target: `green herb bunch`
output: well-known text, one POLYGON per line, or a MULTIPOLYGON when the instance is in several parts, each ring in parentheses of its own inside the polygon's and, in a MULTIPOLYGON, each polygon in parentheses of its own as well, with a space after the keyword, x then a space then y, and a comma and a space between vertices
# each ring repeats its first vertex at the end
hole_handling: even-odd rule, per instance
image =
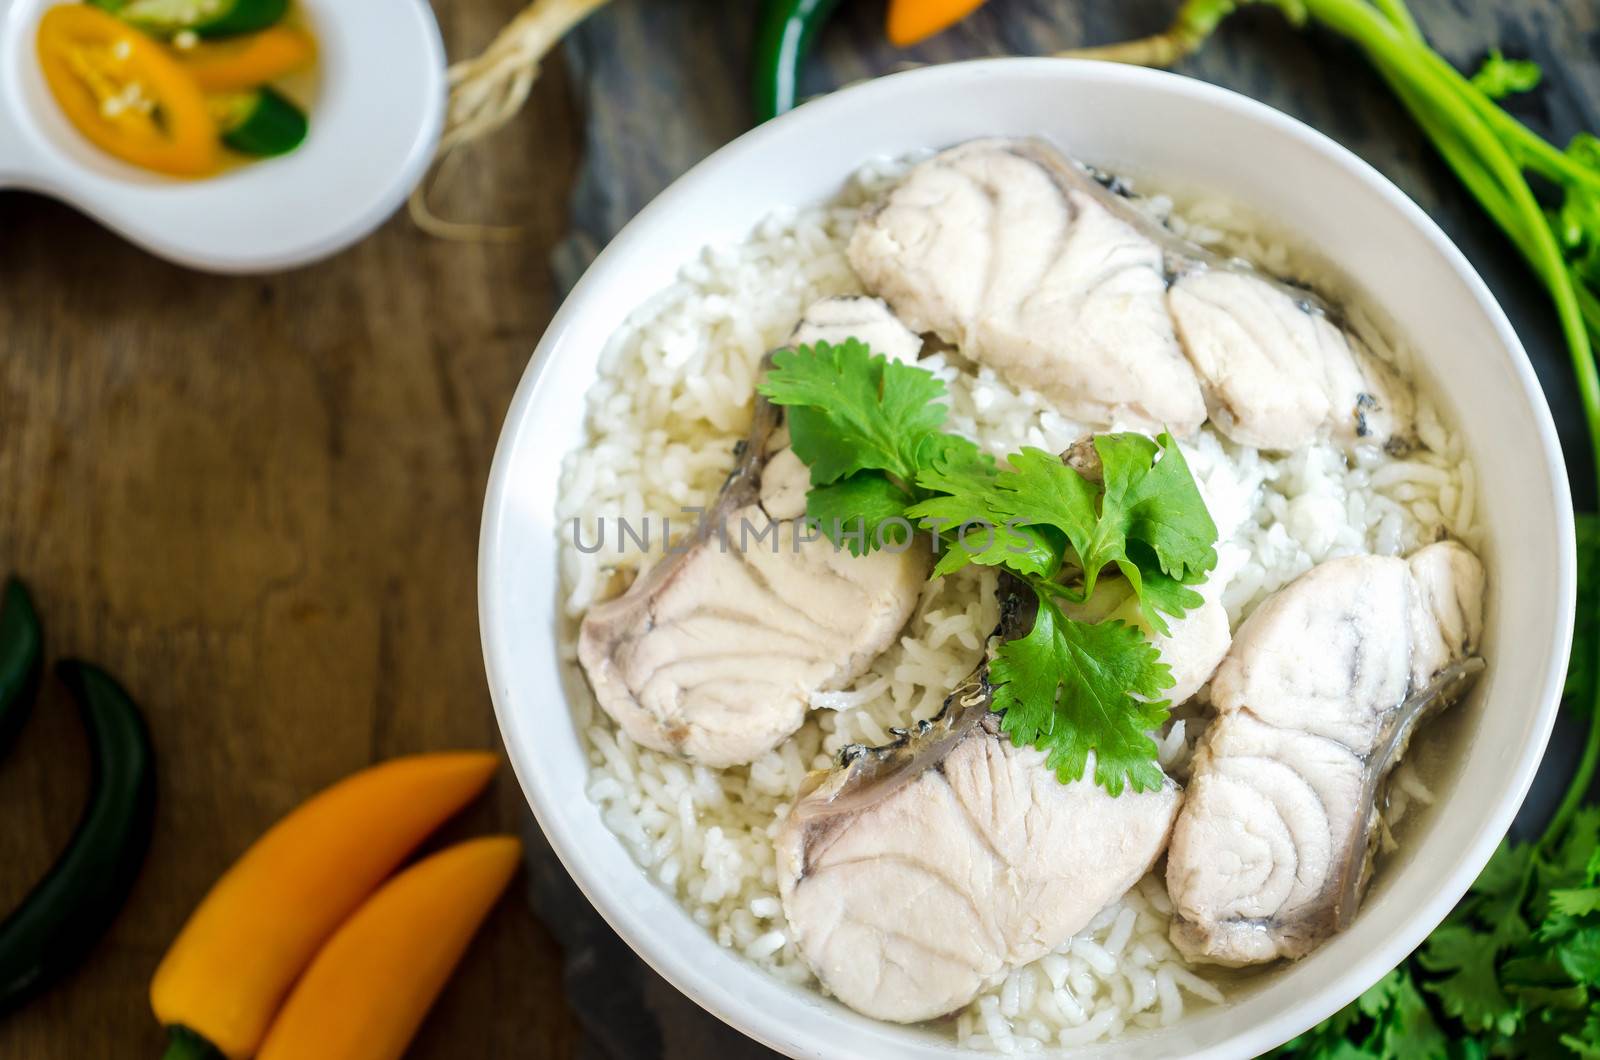
POLYGON ((1081 778, 1093 752, 1095 781, 1111 793, 1158 788, 1164 781, 1149 732, 1165 722, 1170 705, 1160 694, 1174 684, 1170 671, 1144 630, 1120 621, 1087 622, 1068 616, 1071 605, 1085 603, 1108 568, 1117 571, 1134 589, 1144 624, 1160 634, 1204 599, 1195 589, 1215 566, 1217 532, 1179 448, 1170 435, 1104 434, 1093 439, 1100 475, 1086 478, 1052 453, 1026 447, 1000 464, 967 438, 944 431, 946 390, 942 380, 924 368, 889 360, 855 339, 778 351, 759 389, 773 403, 785 406, 794 452, 811 470, 806 516, 837 543, 857 554, 904 541, 913 526, 932 534, 940 554, 931 576, 944 576, 972 564, 1003 568, 1027 583, 1038 599, 1038 615, 1028 634, 998 646, 990 668, 995 707, 1010 738, 1049 752, 1049 763, 1064 782, 1081 778))

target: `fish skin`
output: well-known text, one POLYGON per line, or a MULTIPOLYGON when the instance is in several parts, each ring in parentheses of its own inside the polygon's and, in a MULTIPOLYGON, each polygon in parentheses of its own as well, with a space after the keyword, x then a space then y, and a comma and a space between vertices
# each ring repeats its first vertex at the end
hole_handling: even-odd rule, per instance
POLYGON ((719 496, 689 538, 638 578, 622 596, 591 606, 579 629, 578 657, 600 706, 637 744, 719 769, 748 763, 777 747, 803 724, 813 693, 847 687, 892 643, 911 616, 931 564, 926 542, 912 539, 904 549, 880 549, 858 559, 802 525, 810 473, 789 447, 780 409, 758 394, 751 427, 719 496))
POLYGON ((1195 755, 1186 805, 1177 822, 1168 856, 1167 883, 1176 911, 1169 935, 1188 959, 1234 966, 1302 956, 1352 921, 1373 868, 1381 791, 1420 721, 1460 699, 1483 664, 1474 654, 1481 633, 1485 578, 1481 562, 1461 544, 1447 541, 1425 547, 1409 558, 1351 556, 1319 565, 1262 603, 1238 631, 1232 648, 1211 682, 1216 717, 1195 755))
MULTIPOLYGON (((776 837, 780 892, 790 932, 802 955, 829 992, 864 1015, 899 1022, 918 1022, 957 1010, 1017 967, 1058 948, 1147 873, 1160 855, 1183 798, 1181 789, 1170 780, 1157 790, 1112 797, 1092 782, 1092 762, 1083 779, 1063 785, 1035 747, 1016 747, 1001 732, 984 663, 947 698, 942 715, 901 732, 889 746, 845 748, 838 767, 810 776, 776 837)), ((999 637, 1014 635, 1031 626, 1032 609, 1013 588, 1004 594, 999 637)))

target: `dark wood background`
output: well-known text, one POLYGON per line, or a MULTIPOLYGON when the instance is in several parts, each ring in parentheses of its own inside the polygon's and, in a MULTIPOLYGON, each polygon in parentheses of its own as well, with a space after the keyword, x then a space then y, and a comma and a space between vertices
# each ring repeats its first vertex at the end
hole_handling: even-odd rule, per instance
MULTIPOLYGON (((78 1060, 158 1056, 162 1040, 144 1001, 149 974, 185 915, 215 877, 267 825, 314 790, 376 759, 420 750, 498 745, 478 651, 473 571, 482 491, 504 409, 562 289, 613 231, 677 173, 744 128, 750 5, 710 0, 615 0, 550 63, 516 125, 467 153, 442 189, 439 206, 451 216, 522 224, 527 238, 510 245, 441 243, 397 217, 361 245, 314 267, 267 278, 210 278, 153 260, 66 207, 30 195, 0 193, 0 570, 23 573, 40 599, 53 655, 81 654, 115 671, 146 707, 161 757, 160 809, 153 851, 125 912, 81 971, 0 1024, 0 1058, 78 1060)), ((524 895, 502 904, 423 1028, 415 1057, 686 1057, 763 1054, 674 993, 608 932, 538 840, 507 769, 490 794, 442 837, 521 830, 532 848, 524 895)), ((1582 506, 1594 502, 1575 398, 1543 297, 1349 48, 1322 34, 1296 32, 1269 10, 1239 15, 1186 71, 1260 97, 1320 127, 1377 165, 1446 225, 1510 309, 1557 410, 1582 506)), ((1472 65, 1492 43, 1545 64, 1548 84, 1517 109, 1557 136, 1600 127, 1600 16, 1595 0, 1421 0, 1413 5, 1428 32, 1457 63, 1472 65)), ((73 827, 86 787, 83 740, 64 697, 52 687, 0 773, 0 909, 10 908, 46 868, 73 827)), ((1173 10, 1172 0, 994 0, 973 19, 908 57, 920 61, 1049 50, 1156 30, 1173 10)), ((882 0, 845 3, 807 80, 815 92, 906 60, 881 42, 882 0)), ((517 8, 516 0, 441 0, 436 6, 451 56, 474 53, 517 8)), ((1558 740, 1526 818, 1538 819, 1569 764, 1570 741, 1558 740)))

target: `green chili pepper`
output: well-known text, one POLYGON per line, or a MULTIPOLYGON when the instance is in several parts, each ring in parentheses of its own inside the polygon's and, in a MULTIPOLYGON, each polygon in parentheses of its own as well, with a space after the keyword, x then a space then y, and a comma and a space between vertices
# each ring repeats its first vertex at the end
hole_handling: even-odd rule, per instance
POLYGON ((42 633, 38 618, 28 593, 20 581, 11 578, 0 592, 0 755, 4 754, 22 726, 33 700, 42 659, 42 633))
POLYGON ((170 1041, 160 1060, 225 1060, 225 1055, 201 1035, 182 1026, 169 1027, 170 1041))
POLYGON ((763 0, 755 38, 753 98, 756 117, 759 123, 791 109, 796 105, 801 65, 811 50, 817 33, 838 5, 839 0, 763 0))
POLYGON ((67 848, 46 875, 0 927, 0 1014, 76 965, 104 933, 123 904, 149 846, 155 803, 154 757, 148 732, 136 705, 109 675, 86 663, 69 661, 59 664, 56 671, 74 697, 88 735, 93 779, 88 804, 67 848))

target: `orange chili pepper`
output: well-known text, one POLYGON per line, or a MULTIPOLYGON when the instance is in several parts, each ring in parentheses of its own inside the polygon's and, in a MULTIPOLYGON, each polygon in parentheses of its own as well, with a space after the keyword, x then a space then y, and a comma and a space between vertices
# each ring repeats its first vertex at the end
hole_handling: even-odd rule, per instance
POLYGON ((309 66, 315 58, 315 45, 310 35, 300 28, 279 25, 253 34, 210 42, 202 42, 189 49, 174 52, 179 62, 205 92, 230 92, 254 88, 309 66))
POLYGON ((982 5, 985 0, 890 0, 887 18, 887 36, 895 47, 911 46, 940 32, 961 20, 982 5))
MULTIPOLYGON (((421 840, 483 790, 498 763, 488 752, 432 753, 396 759, 358 772, 308 800, 263 835, 215 885, 190 918, 157 969, 150 990, 152 1009, 163 1024, 173 1029, 175 1043, 199 1037, 228 1057, 240 1060, 255 1054, 281 1002, 321 946, 421 840)), ((192 1050, 169 1055, 203 1055, 205 1050, 192 1050)))
POLYGON ((178 176, 203 176, 217 169, 219 153, 218 132, 199 86, 161 45, 107 13, 85 4, 56 6, 45 12, 38 29, 35 48, 47 84, 66 117, 83 135, 105 152, 136 166, 178 176))
POLYGON ((503 835, 463 842, 425 859, 395 877, 360 907, 319 952, 291 993, 265 1039, 256 1060, 399 1060, 482 922, 511 879, 519 862, 521 843, 503 835))

